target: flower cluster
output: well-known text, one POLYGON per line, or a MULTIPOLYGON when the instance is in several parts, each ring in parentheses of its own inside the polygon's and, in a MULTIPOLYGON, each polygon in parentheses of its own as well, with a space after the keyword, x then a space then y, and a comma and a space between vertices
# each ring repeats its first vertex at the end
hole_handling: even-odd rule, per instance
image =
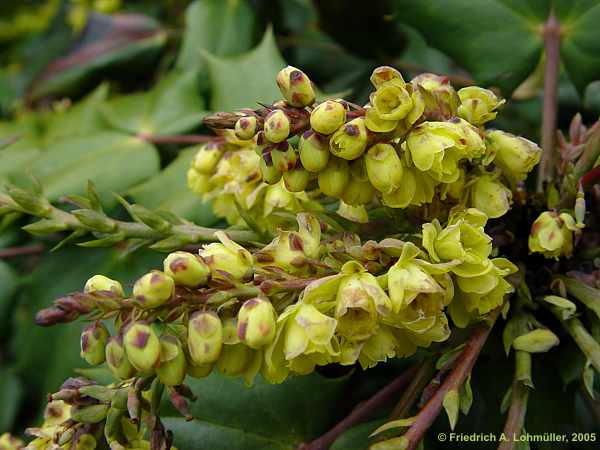
MULTIPOLYGON (((56 308, 72 308, 97 320, 83 330, 81 341, 81 355, 90 365, 106 364, 116 379, 124 381, 152 377, 167 387, 181 386, 186 376, 205 377, 214 369, 227 376, 242 376, 249 385, 259 372, 269 382, 279 383, 292 374, 307 374, 319 366, 334 363, 349 365, 358 363, 366 369, 392 357, 413 355, 417 348, 446 340, 450 334, 447 310, 457 325, 464 326, 502 305, 512 286, 504 279, 517 268, 504 258, 490 259, 491 239, 483 230, 488 217, 480 211, 472 209, 453 211, 444 229, 437 220, 423 225, 423 239, 405 242, 395 239, 361 242, 358 236, 349 234, 323 239, 322 231, 328 228, 310 214, 298 214, 298 231, 281 230, 271 243, 252 252, 234 242, 223 232, 217 232, 218 242, 205 245, 197 254, 179 251, 167 255, 162 271, 153 270, 135 281, 131 295, 127 295, 119 282, 100 275, 89 278, 83 292, 58 300, 56 308), (101 319, 113 319, 116 334, 112 337, 101 319)), ((49 312, 54 317, 52 309, 40 312, 41 319, 49 312)))
POLYGON ((233 224, 249 221, 266 229, 274 229, 271 221, 264 220, 275 208, 294 212, 320 209, 320 203, 314 200, 323 195, 339 199, 339 214, 351 220, 365 222, 370 205, 379 203, 392 208, 404 208, 431 203, 436 197, 450 204, 481 209, 489 218, 502 217, 510 208, 514 183, 523 180, 539 160, 541 151, 537 145, 523 138, 498 130, 485 130, 484 125, 496 117, 498 108, 505 102, 489 90, 472 86, 455 91, 446 78, 431 74, 420 75, 407 83, 398 71, 390 67, 378 67, 370 77, 374 88, 367 105, 360 107, 341 99, 325 99, 317 103, 312 84, 303 71, 287 66, 276 78, 284 99, 257 111, 245 110, 230 114, 218 113, 205 119, 205 123, 218 131, 215 141, 200 147, 188 173, 188 184, 193 191, 214 202, 215 211, 233 224))

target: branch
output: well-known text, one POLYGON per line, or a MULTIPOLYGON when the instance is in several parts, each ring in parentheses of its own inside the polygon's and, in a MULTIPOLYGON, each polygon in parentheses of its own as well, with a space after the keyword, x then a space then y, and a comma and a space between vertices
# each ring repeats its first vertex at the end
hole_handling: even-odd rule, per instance
POLYGON ((541 160, 538 175, 537 187, 540 192, 543 190, 543 183, 551 177, 554 169, 555 139, 558 106, 557 102, 560 61, 560 26, 553 12, 551 12, 544 26, 543 32, 545 52, 544 85, 543 107, 541 136, 542 150, 541 160))
POLYGON ((515 351, 515 377, 513 383, 511 395, 511 403, 507 419, 502 433, 509 438, 504 441, 498 446, 498 450, 512 450, 516 449, 519 443, 518 439, 523 430, 530 388, 526 383, 530 383, 531 375, 531 355, 523 351, 515 351))
POLYGON ((309 443, 300 445, 298 450, 327 450, 332 443, 345 431, 353 426, 366 420, 377 410, 383 406, 403 388, 404 388, 415 375, 418 367, 414 366, 405 371, 399 376, 369 399, 357 405, 348 416, 323 435, 309 443))
POLYGON ((390 415, 390 419, 394 419, 403 418, 407 415, 417 399, 418 396, 429 382, 434 373, 435 365, 432 359, 427 359, 422 364, 410 384, 404 392, 401 398, 390 415))
MULTIPOLYGON (((404 450, 415 450, 428 429, 433 423, 441 411, 444 397, 450 390, 458 390, 464 383, 467 377, 470 373, 488 337, 493 325, 493 323, 491 325, 481 324, 474 329, 464 349, 458 358, 454 367, 443 383, 424 407, 419 412, 415 417, 415 420, 408 430, 403 436, 406 446, 404 450)), ((495 311, 490 318, 494 322, 498 315, 499 311, 495 311)))
POLYGON ((182 135, 160 136, 155 136, 143 133, 139 133, 137 137, 146 142, 156 144, 186 144, 205 143, 214 141, 217 137, 213 135, 182 135))
POLYGON ((10 258, 19 256, 32 255, 41 253, 45 251, 45 246, 42 244, 34 244, 34 245, 22 247, 15 247, 0 249, 0 259, 10 258))

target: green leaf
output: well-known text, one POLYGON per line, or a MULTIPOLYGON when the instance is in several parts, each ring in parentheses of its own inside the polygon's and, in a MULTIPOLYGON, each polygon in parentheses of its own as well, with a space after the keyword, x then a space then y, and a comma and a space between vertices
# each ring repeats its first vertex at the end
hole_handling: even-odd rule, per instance
POLYGON ((595 0, 572 0, 568 1, 555 2, 556 14, 560 23, 561 31, 561 57, 567 72, 579 92, 583 93, 588 83, 598 79, 598 75, 600 68, 600 41, 598 37, 598 23, 600 19, 600 4, 595 0))
POLYGON ((113 71, 126 70, 130 76, 134 73, 140 73, 154 61, 167 40, 167 34, 152 18, 141 16, 90 14, 85 28, 71 51, 52 62, 36 79, 30 90, 29 98, 36 99, 53 94, 75 94, 79 92, 100 75, 109 69, 113 71))
POLYGON ((476 2, 469 0, 432 0, 425 2, 416 2, 412 0, 396 0, 396 16, 398 20, 416 28, 425 38, 428 44, 444 52, 460 65, 470 72, 477 82, 486 86, 491 85, 498 86, 502 91, 503 95, 508 96, 534 69, 539 59, 543 46, 543 42, 539 29, 547 10, 546 2, 531 0, 526 2, 514 0, 480 0, 476 2))
POLYGON ((192 160, 197 151, 198 147, 192 147, 181 151, 180 155, 157 175, 142 183, 131 188, 127 193, 136 203, 141 204, 148 208, 154 209, 167 210, 203 226, 211 226, 219 220, 213 213, 209 203, 205 203, 187 187, 186 176, 192 160))
POLYGON ((471 385, 471 375, 469 375, 464 383, 461 387, 460 392, 460 410, 464 415, 468 415, 472 405, 473 401, 473 395, 471 385))
POLYGON ((270 103, 282 97, 275 82, 275 78, 279 70, 286 65, 276 45, 271 27, 265 33, 261 42, 256 48, 244 54, 235 57, 223 58, 208 53, 204 53, 208 65, 211 87, 211 100, 210 104, 211 110, 220 111, 232 111, 238 109, 251 107, 259 102, 270 103))
POLYGON ((204 114, 205 105, 198 92, 197 83, 198 75, 196 71, 181 72, 175 71, 162 78, 154 88, 148 92, 132 94, 115 98, 105 104, 102 111, 107 122, 115 129, 135 134, 142 133, 153 135, 170 135, 185 132, 198 126, 204 114))
POLYGON ((0 368, 0 380, 3 380, 0 384, 0 413, 0 430, 5 431, 11 429, 11 428, 18 413, 19 404, 22 394, 22 385, 19 380, 12 371, 4 368, 0 368))
POLYGON ((141 250, 123 259, 118 249, 83 249, 75 247, 67 247, 60 251, 44 256, 21 290, 18 304, 19 308, 15 316, 14 333, 10 348, 16 359, 15 368, 27 390, 28 409, 32 411, 41 410, 47 394, 56 391, 65 379, 74 375, 75 368, 84 367, 85 363, 79 356, 79 341, 81 331, 84 325, 82 321, 46 328, 36 326, 33 319, 37 311, 50 305, 53 300, 67 293, 81 290, 88 278, 94 274, 99 273, 120 280, 125 287, 153 267, 161 267, 162 256, 154 252, 141 250))
POLYGON ((216 56, 229 56, 245 52, 252 47, 252 38, 254 34, 256 23, 254 12, 245 0, 196 0, 188 6, 185 16, 185 29, 182 43, 176 65, 177 69, 191 70, 200 70, 205 68, 205 63, 201 51, 204 50, 216 56))
MULTIPOLYGON (((177 418, 170 421, 185 429, 181 437, 176 436, 176 445, 180 448, 193 448, 199 450, 273 448, 294 448, 297 444, 313 439, 331 426, 331 421, 336 415, 348 378, 326 378, 316 374, 291 378, 278 385, 268 384, 259 377, 251 388, 246 387, 241 379, 227 379, 214 371, 209 377, 199 380, 188 379, 187 383, 198 396, 197 400, 190 404, 191 413, 195 418, 194 426, 186 426, 177 418)), ((173 410, 172 415, 179 416, 173 410)))
POLYGON ((387 422, 379 427, 370 434, 371 437, 389 430, 391 429, 408 427, 412 425, 416 418, 414 417, 407 418, 403 418, 387 422))
POLYGON ((458 419, 459 405, 459 393, 457 389, 452 389, 447 392, 444 396, 443 401, 443 406, 447 414, 449 421, 451 430, 454 430, 458 419))
POLYGON ((106 128, 100 113, 100 107, 106 99, 108 95, 109 88, 108 84, 103 83, 83 99, 64 111, 55 112, 47 118, 46 131, 44 138, 45 142, 51 143, 60 138, 83 135, 88 135, 92 133, 100 131, 106 128))
POLYGON ((37 178, 44 188, 46 196, 53 201, 66 194, 85 195, 88 179, 95 184, 103 200, 107 202, 111 202, 110 191, 122 192, 159 171, 159 160, 157 151, 153 146, 137 138, 114 132, 103 132, 90 135, 65 139, 51 144, 31 162, 10 174, 9 180, 26 188, 31 185, 30 176, 37 178))

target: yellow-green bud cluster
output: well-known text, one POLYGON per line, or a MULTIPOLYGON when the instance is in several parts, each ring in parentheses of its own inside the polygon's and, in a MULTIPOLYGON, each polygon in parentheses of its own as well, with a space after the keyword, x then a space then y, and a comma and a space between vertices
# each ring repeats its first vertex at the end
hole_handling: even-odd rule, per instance
POLYGON ((494 119, 504 102, 493 91, 475 86, 454 90, 447 78, 431 74, 422 74, 407 82, 395 68, 384 66, 375 69, 370 77, 374 88, 368 104, 361 108, 340 99, 315 100, 314 90, 306 74, 293 67, 284 68, 276 78, 284 99, 262 110, 239 112, 233 129, 229 122, 218 138, 220 151, 201 150, 189 173, 189 187, 206 199, 212 199, 215 212, 233 224, 245 225, 238 211, 242 209, 255 226, 274 233, 280 223, 267 218, 275 208, 293 212, 320 209, 319 194, 340 199, 339 213, 352 220, 365 222, 368 207, 377 199, 387 207, 402 208, 427 204, 438 198, 450 204, 480 209, 493 219, 506 214, 512 201, 512 188, 539 162, 540 148, 526 139, 497 130, 485 130, 484 125, 494 119), (275 205, 266 201, 270 197, 278 197, 275 205), (211 171, 206 170, 214 161, 218 161, 211 171), (301 136, 296 147, 296 134, 301 136))

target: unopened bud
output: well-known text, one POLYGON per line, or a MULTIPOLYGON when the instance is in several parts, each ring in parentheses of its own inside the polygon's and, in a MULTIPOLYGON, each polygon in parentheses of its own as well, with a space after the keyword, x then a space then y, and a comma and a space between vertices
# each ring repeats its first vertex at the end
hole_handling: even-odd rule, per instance
POLYGON ((109 408, 109 404, 96 404, 94 405, 88 405, 82 406, 78 405, 72 406, 71 411, 71 419, 77 422, 88 424, 93 424, 98 423, 105 419, 107 415, 109 408))
POLYGON ((525 179, 527 175, 539 161, 541 156, 541 148, 536 144, 522 137, 517 136, 498 130, 494 130, 486 133, 486 144, 489 151, 493 154, 495 154, 494 163, 500 167, 505 174, 513 176, 519 180, 525 179))
POLYGON ((584 228, 585 226, 586 203, 583 188, 580 183, 576 197, 574 209, 574 213, 576 221, 577 228, 584 228))
POLYGON ((318 182, 319 188, 325 195, 340 198, 349 181, 350 175, 350 170, 347 161, 340 158, 332 157, 331 156, 325 169, 318 173, 318 182))
POLYGON ((100 322, 95 322, 87 327, 82 333, 80 342, 81 346, 81 356, 89 365, 98 365, 104 362, 105 358, 105 348, 110 334, 104 325, 100 322))
POLYGON ((153 369, 159 360, 160 354, 160 346, 159 339, 150 325, 141 322, 137 322, 130 325, 125 333, 124 342, 127 357, 133 366, 140 371, 147 371, 153 369))
POLYGON ((186 360, 180 342, 175 336, 169 335, 163 335, 160 339, 160 364, 156 369, 156 373, 160 381, 167 386, 171 386, 180 385, 184 380, 186 373, 186 360))
POLYGON ((274 166, 282 173, 292 169, 296 166, 298 158, 297 152, 295 150, 288 142, 283 142, 278 145, 273 147, 271 151, 271 158, 274 166))
POLYGON ((259 163, 259 167, 261 172, 262 180, 263 181, 268 184, 275 184, 279 182, 282 176, 282 172, 279 168, 275 166, 273 162, 272 156, 273 150, 263 152, 259 163))
POLYGON ((238 138, 243 140, 247 140, 252 138, 256 134, 258 127, 257 120, 255 116, 246 116, 237 120, 235 127, 235 133, 238 138))
POLYGON ((346 107, 338 101, 326 100, 318 105, 311 113, 310 118, 310 124, 312 129, 320 134, 329 135, 333 133, 341 127, 346 122, 346 107))
POLYGON ((210 274, 210 269, 199 256, 188 252, 180 251, 169 254, 163 263, 164 273, 175 281, 175 283, 191 287, 196 287, 204 284, 208 281, 210 274))
POLYGON ((20 450, 25 447, 23 441, 14 436, 7 432, 0 435, 0 450, 20 450))
POLYGON ((317 133, 311 130, 307 130, 301 137, 299 143, 299 151, 301 163, 306 170, 310 172, 319 172, 325 168, 330 157, 329 146, 327 140, 317 133))
POLYGON ((311 80, 300 70, 292 66, 288 66, 279 72, 276 78, 276 82, 287 103, 293 106, 302 108, 303 107, 311 105, 315 100, 315 93, 311 80))
POLYGON ((194 378, 199 379, 205 378, 211 374, 213 368, 213 364, 196 365, 188 364, 187 369, 187 375, 194 378))
POLYGON ((84 288, 84 292, 89 294, 100 291, 105 292, 109 292, 113 294, 116 298, 120 298, 124 297, 124 293, 122 285, 118 281, 114 280, 102 275, 95 275, 86 281, 84 288))
POLYGON ((264 127, 265 136, 267 140, 273 143, 278 143, 286 140, 290 132, 290 121, 284 111, 279 109, 273 111, 268 114, 265 120, 264 127))
POLYGON ((559 344, 559 339, 553 332, 548 329, 536 329, 518 337, 513 342, 513 347, 517 350, 525 351, 529 353, 541 353, 546 352, 555 346, 559 344))
POLYGON ((213 172, 223 153, 217 144, 209 143, 210 144, 203 145, 196 154, 192 162, 192 167, 198 172, 202 174, 211 175, 213 172))
POLYGON ((333 155, 348 160, 352 160, 356 159, 362 155, 366 148, 367 142, 367 131, 363 117, 359 117, 352 120, 339 128, 333 135, 330 140, 330 150, 333 155))
POLYGON ((156 308, 167 302, 172 296, 174 292, 174 279, 159 270, 154 270, 139 278, 135 283, 133 289, 133 295, 137 304, 143 308, 156 308))
POLYGON ((211 311, 200 311, 193 314, 189 320, 188 329, 188 348, 191 359, 194 365, 199 366, 210 364, 215 362, 219 357, 223 344, 223 326, 221 321, 217 314, 211 311))
POLYGON ((106 348, 106 361, 109 368, 115 377, 121 379, 127 379, 133 376, 135 372, 135 370, 127 358, 123 344, 123 340, 121 336, 109 338, 106 348))
POLYGON ((341 199, 347 204, 353 206, 367 204, 371 202, 375 193, 375 189, 369 181, 364 181, 351 177, 342 194, 341 199))
POLYGON ((251 348, 257 349, 265 346, 271 343, 275 337, 276 325, 275 311, 271 303, 265 299, 257 298, 246 300, 238 312, 237 334, 239 339, 251 348))
POLYGON ((480 175, 470 187, 471 205, 483 212, 490 218, 499 218, 508 212, 512 199, 512 192, 495 177, 488 175, 480 175))
POLYGON ((291 192, 301 192, 306 189, 311 178, 311 174, 302 167, 298 167, 288 171, 283 174, 283 178, 286 189, 291 192))
POLYGON ((226 376, 235 377, 242 375, 251 363, 254 355, 254 351, 246 345, 241 343, 231 345, 225 345, 220 357, 217 362, 216 366, 220 373, 226 376))
POLYGON ((400 186, 403 173, 403 167, 399 156, 395 148, 389 144, 380 143, 370 148, 365 155, 365 164, 368 178, 372 185, 379 191, 383 193, 391 193, 400 186))

